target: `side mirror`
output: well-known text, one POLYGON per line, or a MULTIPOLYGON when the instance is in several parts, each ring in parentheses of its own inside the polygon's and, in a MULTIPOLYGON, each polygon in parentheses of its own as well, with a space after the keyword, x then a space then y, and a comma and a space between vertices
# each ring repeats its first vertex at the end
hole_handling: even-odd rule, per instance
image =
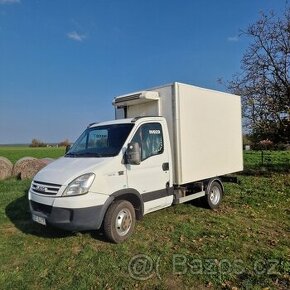
POLYGON ((65 149, 65 154, 70 150, 71 146, 72 145, 67 145, 65 149))
POLYGON ((128 164, 135 165, 139 165, 141 162, 141 152, 139 144, 140 143, 134 142, 130 143, 129 142, 126 152, 126 160, 128 164))

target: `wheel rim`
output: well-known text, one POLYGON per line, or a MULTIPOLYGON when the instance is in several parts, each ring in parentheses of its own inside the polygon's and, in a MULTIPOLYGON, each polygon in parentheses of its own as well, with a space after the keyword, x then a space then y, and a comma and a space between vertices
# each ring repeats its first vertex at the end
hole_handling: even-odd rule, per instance
POLYGON ((211 203, 215 205, 219 203, 221 194, 219 188, 217 186, 213 186, 210 192, 210 197, 209 195, 211 203))
POLYGON ((121 236, 125 236, 129 231, 131 227, 132 223, 132 217, 131 213, 128 209, 124 208, 125 209, 120 210, 118 214, 117 214, 115 226, 117 233, 121 236))

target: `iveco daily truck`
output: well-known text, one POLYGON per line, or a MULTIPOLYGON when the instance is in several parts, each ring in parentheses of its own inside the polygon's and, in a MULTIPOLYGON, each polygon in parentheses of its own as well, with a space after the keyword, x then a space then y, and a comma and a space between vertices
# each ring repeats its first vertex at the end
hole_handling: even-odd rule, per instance
POLYGON ((241 104, 239 96, 180 83, 171 84, 116 97, 113 101, 116 116, 115 120, 89 125, 64 156, 51 163, 35 175, 29 191, 29 200, 32 219, 37 223, 54 226, 62 229, 74 231, 103 229, 107 238, 116 243, 126 240, 133 232, 136 220, 151 212, 165 208, 173 204, 183 203, 201 197, 210 208, 215 208, 220 204, 223 194, 222 176, 243 170, 241 119, 241 104))

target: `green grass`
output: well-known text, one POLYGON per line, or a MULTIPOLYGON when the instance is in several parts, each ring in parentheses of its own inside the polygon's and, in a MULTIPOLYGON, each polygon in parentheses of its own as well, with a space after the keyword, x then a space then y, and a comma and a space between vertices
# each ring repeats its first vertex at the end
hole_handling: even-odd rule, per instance
POLYGON ((256 171, 263 170, 279 172, 284 172, 286 171, 290 172, 290 151, 244 151, 244 166, 246 171, 256 171))
POLYGON ((225 184, 226 194, 220 208, 214 211, 205 209, 198 203, 174 206, 146 215, 142 221, 138 222, 133 236, 123 244, 117 245, 106 242, 101 232, 70 233, 32 223, 30 219, 27 197, 30 182, 11 179, 0 182, 0 284, 3 289, 180 289, 231 289, 235 287, 242 289, 290 289, 290 173, 274 173, 268 176, 240 175, 241 185, 225 184), (143 256, 139 263, 134 264, 134 257, 141 254, 147 256, 147 265, 143 256))
POLYGON ((0 146, 0 156, 3 156, 7 158, 13 163, 14 163, 18 160, 23 157, 47 158, 59 158, 59 157, 64 155, 65 151, 64 147, 55 148, 57 147, 46 147, 36 148, 20 146, 21 147, 15 146, 0 146))

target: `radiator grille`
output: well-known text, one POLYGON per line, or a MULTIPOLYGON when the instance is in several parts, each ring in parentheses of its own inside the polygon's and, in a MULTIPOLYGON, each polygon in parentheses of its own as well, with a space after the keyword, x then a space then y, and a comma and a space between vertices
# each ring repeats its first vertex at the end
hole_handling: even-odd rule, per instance
POLYGON ((37 181, 33 181, 31 187, 32 192, 45 195, 57 195, 58 192, 61 186, 61 185, 49 183, 46 183, 37 181))

